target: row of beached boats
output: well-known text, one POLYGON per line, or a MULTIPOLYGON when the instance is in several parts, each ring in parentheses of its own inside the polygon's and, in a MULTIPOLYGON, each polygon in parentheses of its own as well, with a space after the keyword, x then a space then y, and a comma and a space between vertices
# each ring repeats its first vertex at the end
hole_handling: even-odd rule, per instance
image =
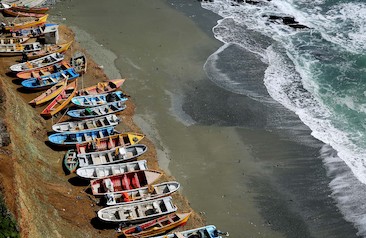
MULTIPOLYGON (((65 169, 71 173, 75 172, 80 178, 90 182, 91 193, 98 198, 105 207, 97 211, 97 216, 101 221, 111 223, 129 225, 122 230, 125 237, 164 237, 191 238, 195 237, 210 238, 219 238, 226 234, 219 231, 212 225, 162 236, 158 236, 186 223, 192 213, 177 213, 177 208, 171 195, 181 187, 177 181, 169 181, 161 182, 162 172, 148 168, 147 160, 138 159, 147 152, 147 146, 140 143, 145 138, 143 134, 132 132, 119 132, 114 128, 122 121, 116 114, 125 109, 128 97, 118 90, 126 80, 120 79, 100 82, 93 86, 78 90, 78 82, 80 75, 86 72, 87 66, 86 56, 78 51, 69 62, 62 53, 68 49, 72 42, 61 45, 43 47, 37 44, 27 45, 27 38, 38 36, 38 32, 30 35, 11 37, 0 39, 0 54, 8 55, 1 50, 8 50, 13 52, 12 56, 21 54, 26 61, 11 66, 10 70, 19 78, 25 91, 45 91, 28 103, 34 106, 48 104, 40 114, 45 117, 51 117, 64 110, 71 120, 58 122, 52 126, 53 133, 49 135, 48 139, 52 144, 62 147, 72 147, 65 154, 63 164, 65 169), (73 105, 65 111, 69 104, 73 105), (63 47, 64 51, 58 51, 63 47)), ((12 16, 25 16, 40 17, 35 20, 6 26, 5 30, 17 32, 23 32, 30 26, 39 28, 46 24, 47 14, 39 10, 30 8, 23 12, 19 9, 12 7, 3 12, 12 16)))

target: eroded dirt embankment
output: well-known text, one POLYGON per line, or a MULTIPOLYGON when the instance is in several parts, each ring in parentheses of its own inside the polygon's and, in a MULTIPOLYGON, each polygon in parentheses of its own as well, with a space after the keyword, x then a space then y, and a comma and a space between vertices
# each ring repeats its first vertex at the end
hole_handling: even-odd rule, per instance
MULTIPOLYGON (((96 219, 96 211, 100 209, 93 196, 87 193, 88 184, 72 175, 65 175, 62 166, 62 161, 65 151, 50 147, 47 142, 47 135, 50 131, 52 120, 45 121, 39 114, 43 107, 33 108, 26 103, 35 97, 37 93, 30 94, 22 91, 18 80, 9 74, 9 66, 15 63, 20 58, 12 57, 8 58, 2 57, 0 61, 0 73, 1 79, 0 86, 6 99, 3 105, 2 114, 10 136, 11 144, 4 150, 0 152, 9 155, 6 159, 0 159, 0 180, 5 196, 6 204, 18 220, 20 231, 22 237, 115 237, 119 235, 110 227, 105 226, 96 219)), ((132 118, 134 111, 133 94, 127 104, 127 109, 119 115, 123 122, 118 127, 118 131, 130 131, 141 132, 133 122, 132 118)), ((107 79, 101 68, 88 57, 88 70, 83 79, 85 87, 107 79)), ((148 159, 148 167, 154 169, 159 169, 155 150, 152 143, 147 138, 141 141, 149 147, 148 152, 139 159, 148 159)), ((174 201, 181 212, 192 211, 186 199, 179 194, 174 194, 174 201)), ((184 229, 196 227, 204 224, 202 218, 194 212, 184 229)), ((61 42, 65 42, 74 38, 74 34, 64 26, 60 26, 61 42)), ((84 51, 76 41, 66 55, 67 60, 76 51, 84 51)), ((165 176, 161 180, 166 181, 175 179, 165 176)), ((52 121, 57 122, 62 115, 52 121)))

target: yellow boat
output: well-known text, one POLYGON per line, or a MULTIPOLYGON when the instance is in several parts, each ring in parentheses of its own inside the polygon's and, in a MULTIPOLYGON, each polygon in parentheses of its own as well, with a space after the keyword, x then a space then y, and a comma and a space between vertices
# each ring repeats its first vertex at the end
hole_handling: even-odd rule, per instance
POLYGON ((27 54, 28 59, 30 60, 38 58, 45 56, 49 54, 56 53, 61 53, 67 50, 71 45, 73 41, 70 41, 70 42, 62 44, 52 45, 45 46, 42 50, 36 52, 32 52, 27 54))
POLYGON ((125 237, 128 238, 134 238, 138 237, 140 238, 151 237, 157 235, 162 234, 173 229, 177 227, 185 224, 188 220, 191 213, 173 213, 150 221, 127 228, 122 231, 125 237))
POLYGON ((68 81, 66 80, 68 79, 64 79, 49 89, 48 90, 37 97, 29 102, 29 104, 33 106, 40 105, 44 103, 49 101, 54 98, 62 92, 66 86, 68 81))
POLYGON ((46 15, 35 20, 21 23, 12 24, 8 26, 5 26, 5 30, 11 31, 12 30, 18 30, 20 29, 29 28, 45 24, 46 21, 48 17, 48 14, 46 14, 46 15))

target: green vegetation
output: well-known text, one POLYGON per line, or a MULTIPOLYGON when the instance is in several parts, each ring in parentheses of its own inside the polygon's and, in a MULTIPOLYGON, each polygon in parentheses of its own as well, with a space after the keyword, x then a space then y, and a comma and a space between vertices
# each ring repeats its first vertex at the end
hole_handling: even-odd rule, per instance
POLYGON ((6 238, 20 237, 18 230, 18 227, 16 221, 14 217, 7 209, 5 205, 3 197, 1 193, 0 194, 0 238, 6 238))

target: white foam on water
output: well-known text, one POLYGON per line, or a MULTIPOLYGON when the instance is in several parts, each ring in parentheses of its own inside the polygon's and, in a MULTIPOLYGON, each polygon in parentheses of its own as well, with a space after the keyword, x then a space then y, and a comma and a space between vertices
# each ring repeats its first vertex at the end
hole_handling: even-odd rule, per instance
MULTIPOLYGON (((327 9, 323 6, 316 6, 326 2, 320 0, 311 2, 308 9, 297 9, 295 4, 305 4, 309 1, 274 0, 266 4, 252 5, 243 3, 238 6, 232 6, 230 0, 216 0, 212 3, 202 3, 203 7, 216 13, 223 17, 213 29, 215 37, 225 43, 239 44, 246 49, 261 56, 264 62, 268 63, 268 67, 265 73, 264 83, 271 97, 298 115, 302 122, 310 128, 314 137, 329 145, 337 151, 338 155, 325 158, 324 161, 331 174, 334 178, 330 186, 340 209, 347 220, 353 222, 361 235, 366 235, 366 218, 364 214, 366 206, 364 199, 366 192, 366 148, 358 146, 356 142, 364 137, 350 131, 345 131, 338 127, 336 122, 339 120, 332 110, 328 109, 321 96, 319 85, 314 79, 318 76, 314 68, 328 52, 323 52, 324 55, 311 55, 298 50, 303 43, 306 48, 308 42, 301 42, 301 37, 295 46, 293 39, 303 34, 315 33, 322 36, 322 39, 347 52, 354 53, 366 50, 366 3, 342 3, 327 9), (307 32, 295 31, 281 24, 270 23, 262 16, 271 14, 292 15, 301 23, 313 28, 307 32), (252 44, 252 39, 240 29, 251 29, 271 38, 277 41, 271 47, 263 48, 257 44, 252 44), (348 165, 347 173, 341 171, 332 165, 340 166, 348 165)), ((335 98, 350 109, 364 112, 365 106, 356 103, 353 97, 335 98)), ((218 53, 216 52, 207 61, 217 61, 218 53)), ((230 84, 230 79, 225 79, 226 84, 230 84)), ((225 88, 235 88, 234 84, 225 88)))
POLYGON ((328 176, 332 178, 332 180, 329 185, 332 190, 332 197, 337 201, 337 205, 340 210, 344 216, 346 220, 351 221, 358 230, 357 235, 366 236, 366 216, 365 212, 366 206, 366 187, 359 181, 355 177, 352 172, 337 155, 336 151, 329 146, 328 145, 324 145, 321 150, 321 156, 326 167, 328 176))
POLYGON ((184 111, 182 107, 183 105, 184 99, 182 95, 184 95, 183 93, 171 92, 167 90, 165 90, 165 94, 167 94, 170 98, 171 103, 171 107, 169 108, 170 114, 174 117, 184 125, 187 127, 194 125, 196 122, 193 118, 184 111))

